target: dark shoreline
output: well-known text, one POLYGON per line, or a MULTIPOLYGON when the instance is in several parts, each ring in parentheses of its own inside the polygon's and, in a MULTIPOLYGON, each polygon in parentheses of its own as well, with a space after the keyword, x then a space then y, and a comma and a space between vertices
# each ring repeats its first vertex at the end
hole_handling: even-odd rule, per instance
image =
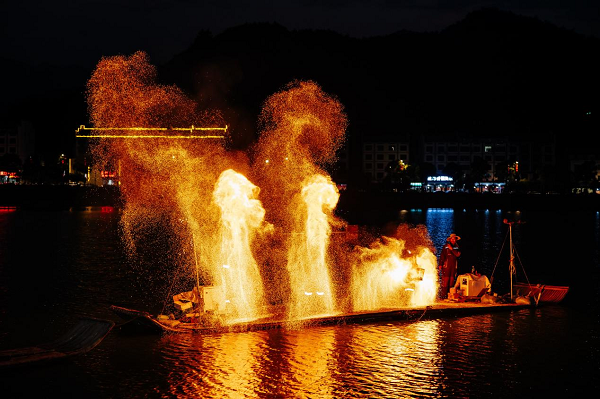
MULTIPOLYGON (((439 208, 466 209, 538 210, 549 210, 568 209, 580 211, 600 211, 600 195, 592 194, 488 194, 466 193, 422 193, 412 192, 404 193, 382 192, 342 191, 336 211, 342 216, 346 214, 360 214, 374 212, 383 212, 416 209, 439 208)), ((64 210, 93 207, 109 206, 119 208, 122 204, 119 189, 115 187, 23 185, 0 185, 0 207, 15 207, 21 209, 35 209, 64 210)))

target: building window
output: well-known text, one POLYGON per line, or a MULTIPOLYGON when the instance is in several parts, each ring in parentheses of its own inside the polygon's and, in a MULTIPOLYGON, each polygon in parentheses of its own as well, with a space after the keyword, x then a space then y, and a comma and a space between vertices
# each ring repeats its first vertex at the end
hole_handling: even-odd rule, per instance
POLYGON ((487 153, 492 151, 492 146, 487 145, 485 146, 484 147, 484 152, 486 152, 487 153))
POLYGON ((407 156, 404 154, 400 154, 400 160, 405 161, 407 160, 407 156))
POLYGON ((382 145, 377 145, 377 151, 382 151, 384 150, 384 146, 382 145))
POLYGON ((393 145, 389 145, 388 148, 389 151, 395 151, 395 146, 393 145))
POLYGON ((396 159, 395 155, 391 154, 389 155, 388 156, 388 160, 392 161, 396 159))
POLYGON ((372 160, 372 154, 365 154, 365 160, 372 160))
POLYGON ((461 155, 460 158, 461 161, 466 161, 466 162, 470 161, 470 157, 467 155, 461 155))
POLYGON ((437 149, 439 150, 437 151, 444 152, 445 152, 445 146, 443 145, 438 145, 437 149))
POLYGON ((460 147, 460 152, 470 152, 470 147, 468 146, 464 146, 464 145, 460 147))
POLYGON ((9 144, 16 144, 16 138, 9 138, 9 144))
POLYGON ((495 158, 496 161, 499 162, 504 161, 505 159, 505 157, 501 155, 497 155, 495 158))
POLYGON ((425 147, 425 152, 429 153, 433 153, 433 146, 429 146, 431 145, 425 147))
POLYGON ((365 169, 370 170, 372 169, 372 163, 365 163, 365 169))
POLYGON ((384 169, 384 167, 383 163, 377 163, 376 166, 378 170, 380 170, 384 169))
POLYGON ((449 155, 447 158, 448 162, 457 162, 458 158, 456 155, 449 155))
POLYGON ((379 160, 384 160, 384 155, 382 154, 377 154, 376 159, 379 160))
POLYGON ((439 162, 444 162, 445 160, 445 156, 443 155, 438 155, 437 160, 439 162))
POLYGON ((458 147, 456 146, 448 146, 448 152, 458 152, 458 147))

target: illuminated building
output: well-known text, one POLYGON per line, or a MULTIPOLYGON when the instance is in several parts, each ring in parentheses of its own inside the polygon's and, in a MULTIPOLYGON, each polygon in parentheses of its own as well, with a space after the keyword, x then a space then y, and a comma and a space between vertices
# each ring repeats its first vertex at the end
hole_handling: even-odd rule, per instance
POLYGON ((398 137, 386 139, 382 137, 380 138, 374 138, 372 141, 364 142, 362 148, 362 167, 364 176, 371 182, 381 183, 386 175, 386 168, 389 163, 395 161, 402 161, 407 163, 409 159, 410 146, 407 140, 399 139, 398 137))
MULTIPOLYGON (((116 127, 89 128, 82 124, 76 131, 76 138, 81 139, 140 140, 166 139, 171 140, 195 140, 212 139, 223 140, 228 129, 228 126, 222 127, 200 127, 196 126, 184 127, 116 127)), ((120 163, 117 159, 114 170, 96 170, 90 163, 87 168, 86 179, 87 184, 102 186, 107 185, 119 185, 121 170, 120 163)), ((85 145, 77 146, 77 158, 84 157, 88 149, 86 140, 85 145)))
MULTIPOLYGON (((18 157, 21 164, 34 156, 35 140, 35 134, 32 123, 26 121, 22 121, 17 124, 3 124, 0 127, 0 157, 10 154, 14 154, 18 157)), ((0 183, 17 183, 19 179, 19 171, 15 170, 3 170, 0 176, 0 183)))

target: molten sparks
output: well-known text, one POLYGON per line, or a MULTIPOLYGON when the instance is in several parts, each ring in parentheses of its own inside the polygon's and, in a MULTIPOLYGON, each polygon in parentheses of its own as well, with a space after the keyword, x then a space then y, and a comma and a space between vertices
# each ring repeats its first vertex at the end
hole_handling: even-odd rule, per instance
POLYGON ((331 231, 330 220, 332 212, 338 202, 339 196, 336 186, 329 178, 322 175, 313 175, 305 182, 298 200, 296 226, 297 230, 290 236, 290 243, 287 268, 289 273, 292 291, 291 295, 290 316, 295 319, 322 314, 331 314, 334 310, 334 300, 332 293, 327 256, 331 231))
POLYGON ((357 311, 374 310, 385 308, 394 308, 411 305, 416 306, 431 304, 435 299, 437 291, 437 260, 431 249, 425 246, 418 247, 416 251, 406 251, 406 241, 397 238, 384 237, 376 241, 368 248, 360 247, 356 248, 351 287, 353 302, 353 309, 357 311))
POLYGON ((213 194, 213 199, 221 211, 221 219, 219 239, 220 247, 213 271, 219 281, 223 293, 232 306, 231 313, 237 318, 243 317, 252 319, 258 317, 258 310, 264 305, 262 282, 258 266, 252 253, 252 239, 256 232, 262 226, 265 212, 260 202, 256 199, 259 189, 242 175, 231 170, 227 170, 222 173, 217 182, 213 194))
POLYGON ((264 304, 284 304, 289 318, 298 319, 334 313, 341 309, 368 310, 409 305, 424 305, 434 301, 437 288, 436 260, 425 233, 417 229, 417 239, 410 238, 414 232, 398 230, 397 238, 385 237, 366 247, 356 247, 353 252, 342 242, 332 240, 333 230, 346 224, 332 215, 340 197, 336 185, 323 169, 335 162, 336 152, 344 142, 347 119, 340 102, 312 82, 295 81, 266 100, 260 118, 262 128, 260 140, 250 153, 251 163, 246 154, 227 152, 224 146, 228 129, 218 112, 203 112, 176 87, 155 84, 156 72, 142 51, 131 56, 102 58, 88 83, 88 105, 93 128, 80 127, 79 131, 96 131, 101 134, 79 136, 93 139, 96 162, 101 170, 119 170, 124 208, 121 221, 124 239, 134 254, 140 242, 152 234, 159 234, 171 252, 155 254, 187 268, 196 285, 210 286, 218 300, 217 309, 227 322, 255 319, 263 315, 264 304), (339 278, 340 271, 351 270, 344 278, 339 278), (192 126, 184 128, 167 128, 163 126, 192 126), (219 134, 196 135, 197 131, 219 134), (210 140, 172 140, 184 138, 210 140), (196 126, 226 126, 221 128, 196 126))

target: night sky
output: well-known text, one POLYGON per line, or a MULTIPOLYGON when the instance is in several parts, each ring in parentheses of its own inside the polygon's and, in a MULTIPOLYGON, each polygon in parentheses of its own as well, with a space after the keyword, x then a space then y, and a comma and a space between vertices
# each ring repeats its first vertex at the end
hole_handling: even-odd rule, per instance
POLYGON ((389 34, 402 30, 421 32, 438 31, 464 18, 469 12, 485 7, 494 7, 521 15, 534 17, 585 35, 600 36, 597 3, 591 0, 516 0, 494 1, 458 0, 408 0, 400 1, 378 0, 365 1, 347 0, 303 0, 289 1, 245 0, 132 0, 127 2, 90 0, 69 1, 65 0, 38 1, 5 1, 0 9, 2 17, 0 44, 3 58, 37 64, 94 66, 102 56, 133 53, 138 50, 146 51, 155 65, 165 63, 190 45, 200 30, 205 29, 217 34, 230 27, 253 22, 276 22, 291 30, 310 29, 325 29, 355 37, 366 37, 389 34))
MULTIPOLYGON (((249 23, 276 23, 291 31, 306 30, 330 30, 349 37, 362 38, 391 35, 398 31, 423 32, 438 32, 465 19, 469 13, 488 7, 526 17, 532 17, 586 37, 600 38, 598 6, 592 0, 551 1, 533 0, 481 1, 469 0, 408 0, 404 1, 306 0, 271 1, 261 0, 211 0, 202 2, 190 0, 134 0, 125 2, 89 0, 71 1, 62 0, 44 1, 39 0, 26 2, 4 2, 0 7, 2 17, 0 41, 0 73, 4 79, 0 100, 0 120, 4 123, 10 119, 12 123, 25 119, 33 119, 38 131, 38 146, 56 152, 69 145, 74 128, 86 122, 85 83, 103 56, 128 55, 141 50, 148 54, 153 65, 159 66, 167 64, 192 46, 201 31, 208 31, 215 36, 230 28, 249 23), (65 136, 62 142, 41 139, 57 135, 65 136)), ((269 93, 257 93, 263 98, 269 93)), ((345 104, 350 107, 358 104, 345 104)))

